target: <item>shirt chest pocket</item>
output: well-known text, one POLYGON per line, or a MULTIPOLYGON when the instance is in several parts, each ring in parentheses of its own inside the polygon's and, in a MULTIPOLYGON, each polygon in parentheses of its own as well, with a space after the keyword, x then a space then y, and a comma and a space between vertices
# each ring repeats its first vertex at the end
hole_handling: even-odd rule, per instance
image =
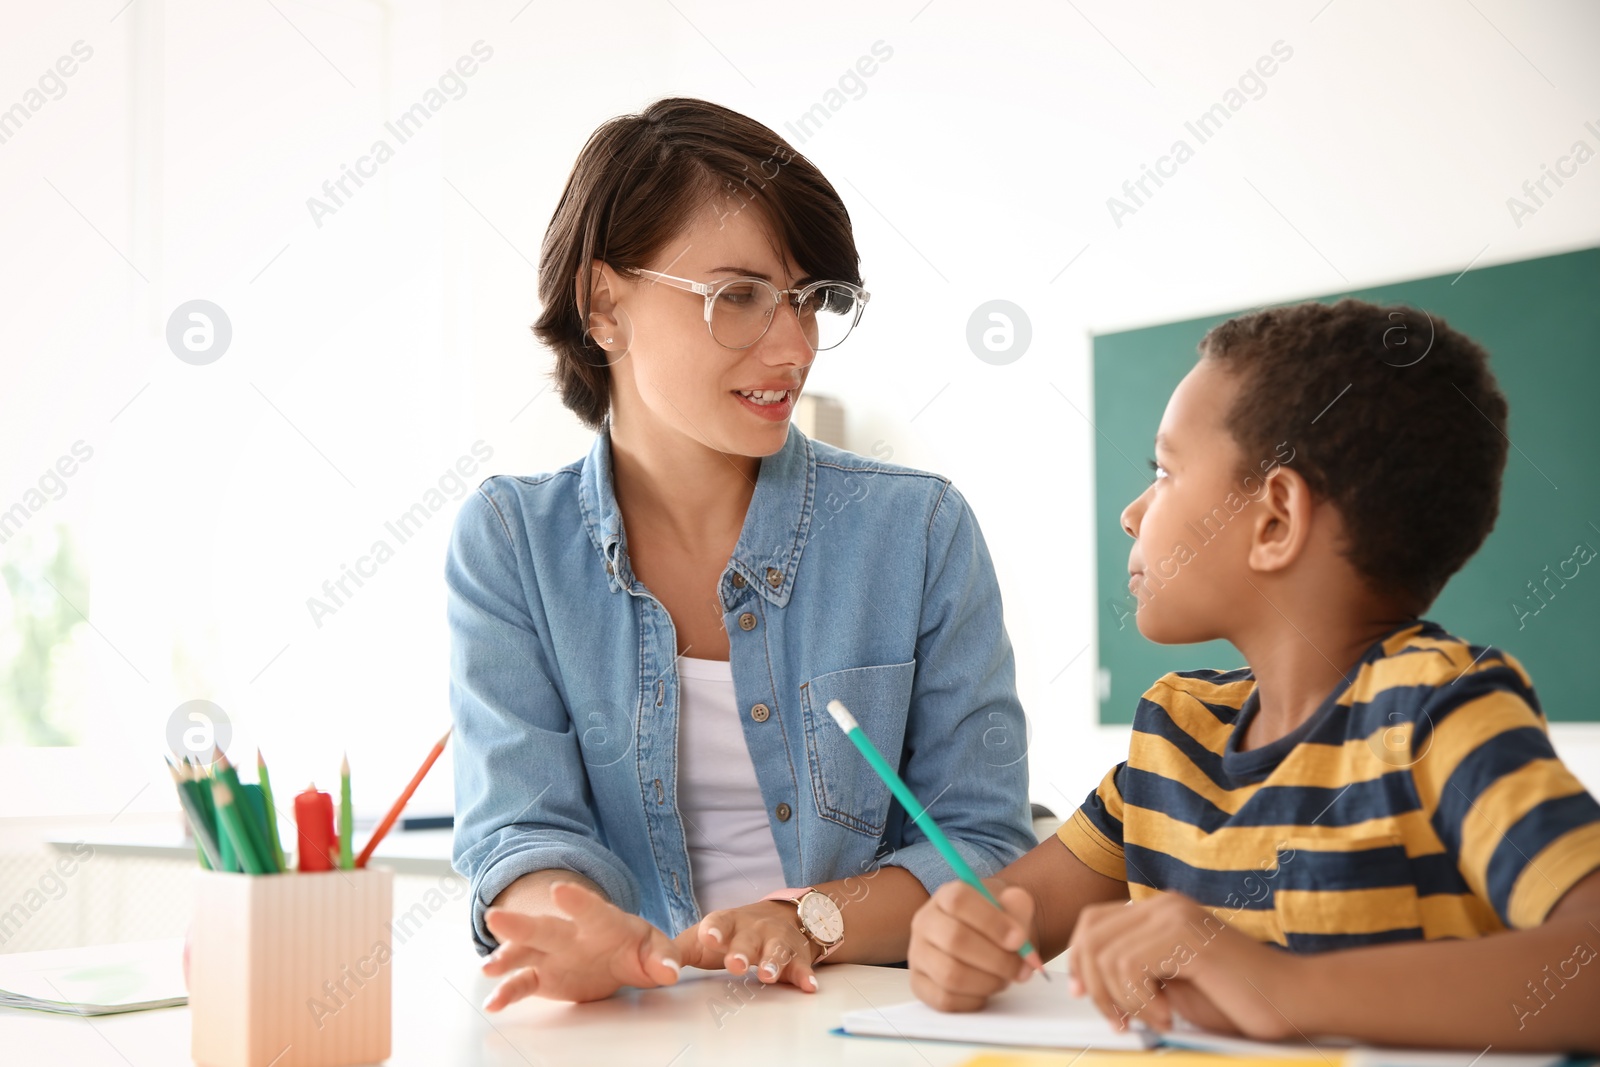
POLYGON ((827 704, 836 699, 842 702, 858 721, 866 736, 893 767, 899 765, 916 664, 912 662, 848 669, 818 676, 800 686, 809 774, 814 802, 820 817, 874 838, 882 835, 886 825, 891 793, 827 711, 827 704))
POLYGON ((1330 849, 1328 840, 1290 837, 1279 846, 1274 891, 1274 907, 1287 947, 1294 952, 1313 952, 1387 942, 1417 940, 1424 936, 1413 868, 1399 833, 1386 833, 1338 843, 1339 849, 1330 849))

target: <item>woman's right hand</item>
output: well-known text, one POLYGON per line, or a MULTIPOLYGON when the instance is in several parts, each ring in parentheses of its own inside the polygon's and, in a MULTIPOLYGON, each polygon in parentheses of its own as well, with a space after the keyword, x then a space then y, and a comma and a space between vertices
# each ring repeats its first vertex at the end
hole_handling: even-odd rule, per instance
POLYGON ((565 881, 550 886, 550 900, 566 916, 531 916, 502 908, 490 908, 486 914, 487 926, 501 944, 482 965, 484 975, 504 978, 483 1004, 486 1011, 497 1011, 529 994, 573 1002, 603 999, 624 986, 651 987, 676 983, 680 967, 679 951, 670 939, 644 919, 623 911, 593 891, 565 881))
POLYGON ((1029 893, 1018 887, 1008 887, 996 878, 985 882, 1002 906, 998 909, 973 888, 958 879, 941 885, 912 918, 908 960, 913 994, 939 1011, 973 1011, 981 1009, 989 998, 1017 982, 1026 981, 1036 968, 1017 953, 1027 939, 1035 905, 1029 893))

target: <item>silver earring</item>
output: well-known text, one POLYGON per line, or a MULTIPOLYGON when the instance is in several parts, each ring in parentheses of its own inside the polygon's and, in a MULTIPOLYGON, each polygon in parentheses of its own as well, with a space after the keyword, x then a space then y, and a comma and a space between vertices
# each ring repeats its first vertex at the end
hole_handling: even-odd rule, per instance
POLYGON ((613 343, 614 338, 608 336, 606 339, 607 344, 613 343))

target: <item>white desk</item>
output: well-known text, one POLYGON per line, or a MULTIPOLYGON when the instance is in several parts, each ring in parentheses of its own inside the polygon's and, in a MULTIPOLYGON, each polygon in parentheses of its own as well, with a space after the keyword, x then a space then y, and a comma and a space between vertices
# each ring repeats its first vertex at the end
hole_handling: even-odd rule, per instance
MULTIPOLYGON (((704 1064, 768 1067, 784 1064, 846 1064, 932 1067, 959 1064, 981 1049, 972 1046, 848 1037, 833 1034, 843 1012, 871 1005, 883 1007, 909 999, 908 972, 901 969, 849 965, 823 966, 819 972, 820 993, 806 994, 787 986, 761 987, 743 1003, 730 993, 726 973, 696 979, 688 975, 674 988, 627 992, 609 1000, 579 1006, 529 998, 491 1017, 477 1008, 494 984, 478 973, 478 958, 467 943, 465 930, 453 922, 432 922, 394 952, 393 1065, 529 1067, 620 1064, 629 1067, 687 1067, 704 1064)), ((189 1012, 187 1007, 88 1019, 0 1009, 0 1062, 17 1067, 69 1065, 76 1067, 163 1067, 189 1064, 189 1012)))

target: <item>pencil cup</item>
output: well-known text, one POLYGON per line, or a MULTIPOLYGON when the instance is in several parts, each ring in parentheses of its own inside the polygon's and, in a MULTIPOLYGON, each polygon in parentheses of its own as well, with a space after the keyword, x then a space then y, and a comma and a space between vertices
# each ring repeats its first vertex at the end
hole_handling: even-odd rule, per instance
POLYGON ((191 1055, 201 1067, 338 1067, 384 1061, 391 1051, 391 925, 393 909, 393 875, 386 867, 256 876, 208 871, 198 872, 190 954, 191 1055))

